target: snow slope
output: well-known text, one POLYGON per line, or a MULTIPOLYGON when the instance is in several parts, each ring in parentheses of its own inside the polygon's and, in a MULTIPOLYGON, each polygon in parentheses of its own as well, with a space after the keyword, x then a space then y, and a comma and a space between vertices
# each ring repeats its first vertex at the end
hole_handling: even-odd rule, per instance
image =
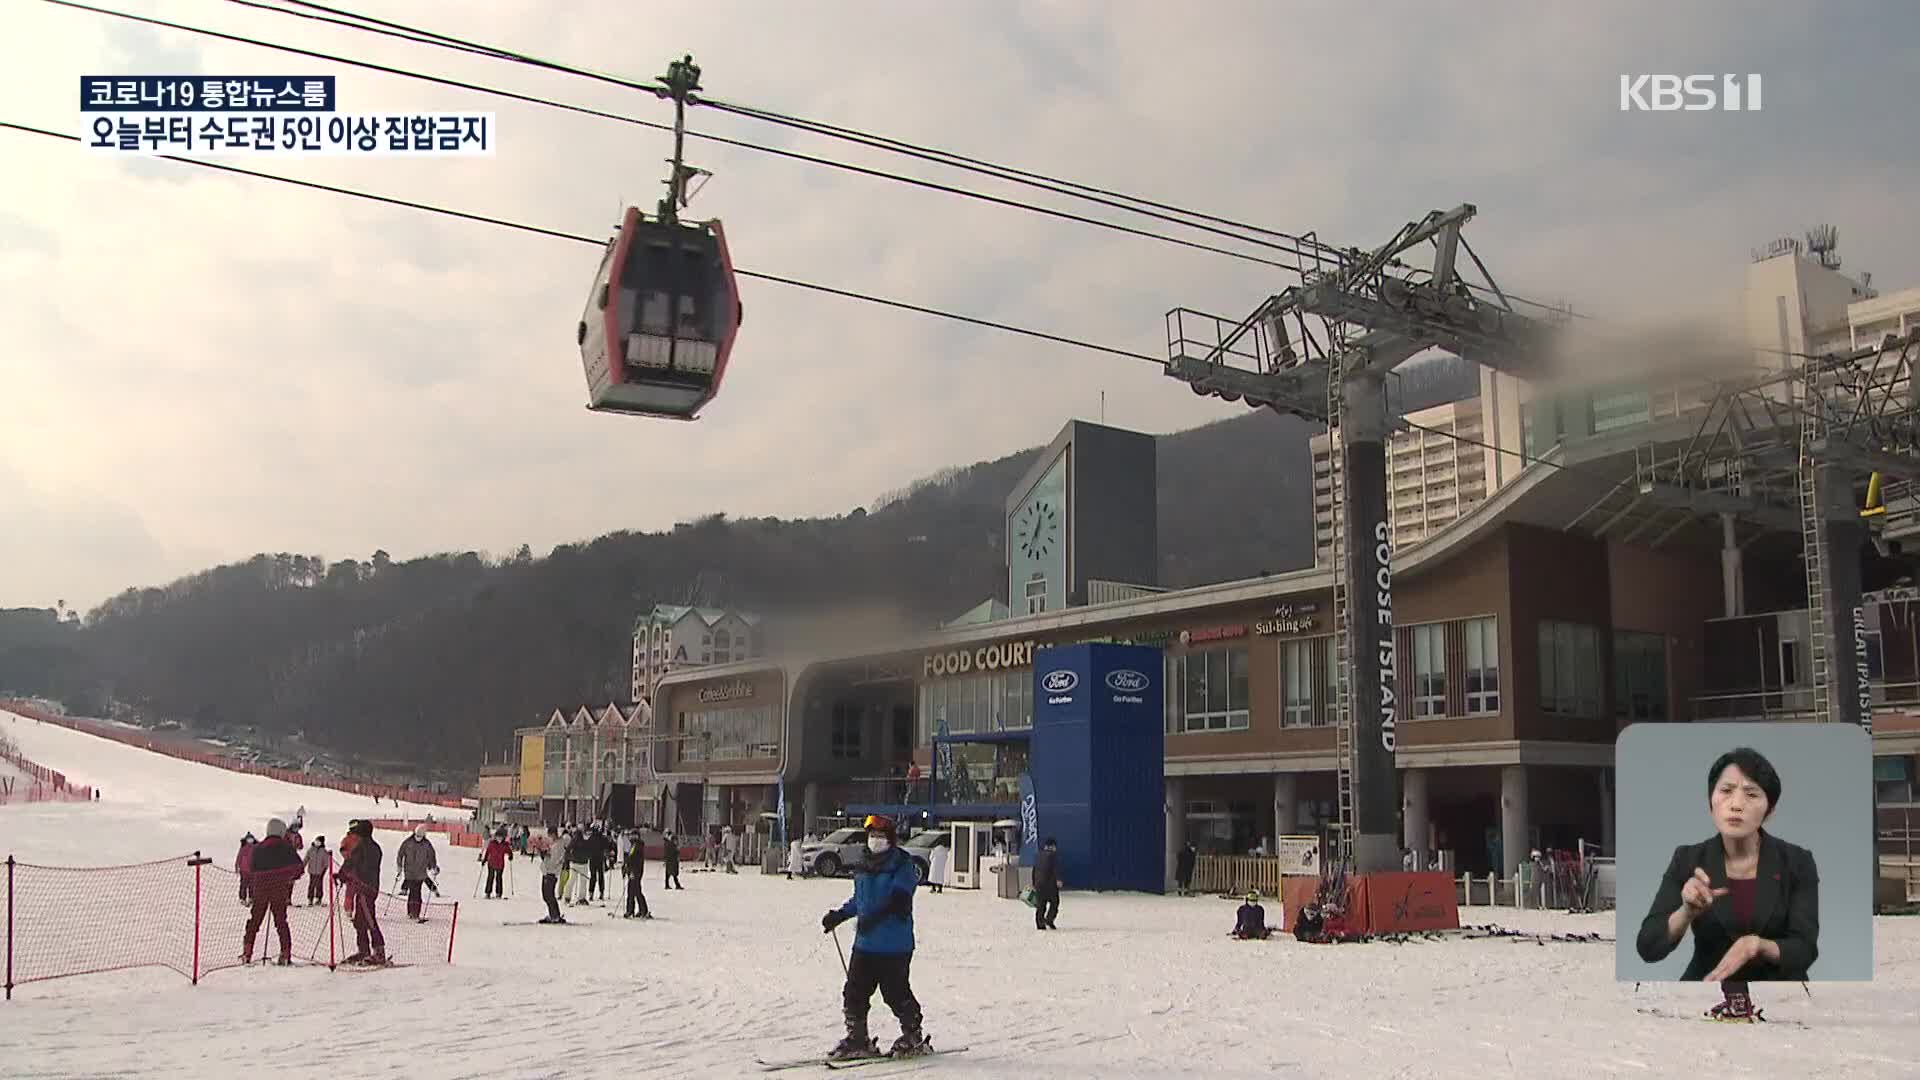
MULTIPOLYGON (((1470 940, 1326 947, 1229 941, 1233 905, 1215 899, 1066 894, 1057 932, 1037 933, 1024 905, 952 889, 916 901, 919 949, 912 974, 935 1045, 972 1048, 924 1065, 942 1076, 1084 1078, 1237 1077, 1915 1077, 1920 1049, 1920 919, 1877 919, 1875 983, 1762 987, 1759 1001, 1772 1017, 1811 1025, 1728 1026, 1641 1014, 1642 1006, 1690 1017, 1715 999, 1712 988, 1615 984, 1612 945, 1470 940)), ((572 926, 501 925, 539 917, 537 870, 516 860, 510 900, 472 900, 479 869, 471 852, 441 850, 445 898, 462 900, 456 962, 348 975, 307 967, 216 972, 196 988, 168 972, 133 972, 26 985, 0 1011, 0 1074, 42 1077, 489 1077, 738 1077, 754 1075, 753 1059, 823 1051, 839 1036, 840 961, 818 918, 848 895, 849 883, 682 870, 686 891, 663 891, 650 864, 646 892, 658 919, 643 924, 605 917, 615 907, 568 908, 572 926)), ((109 804, 0 809, 0 845, 70 862, 159 855, 233 838, 267 813, 305 801, 311 830, 335 835, 346 816, 364 811, 338 797, 103 744, 98 748, 21 732, 33 756, 105 788, 109 804)), ((1468 908, 1463 922, 1614 933, 1614 918, 1468 908)), ((888 1041, 898 1029, 876 996, 873 1032, 888 1041)))

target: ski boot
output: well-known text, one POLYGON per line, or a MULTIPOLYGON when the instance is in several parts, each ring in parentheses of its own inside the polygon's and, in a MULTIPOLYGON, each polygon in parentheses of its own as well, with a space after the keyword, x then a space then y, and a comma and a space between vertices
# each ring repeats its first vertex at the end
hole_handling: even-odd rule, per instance
POLYGON ((292 961, 290 955, 283 954, 277 958, 275 962, 276 966, 291 966, 292 961))
POLYGON ((357 951, 339 962, 344 965, 355 965, 363 963, 367 958, 368 954, 363 951, 357 951))
POLYGON ((1707 1018, 1717 1021, 1751 1023, 1765 1021, 1761 1011, 1753 1007, 1749 994, 1733 992, 1726 994, 1724 1001, 1706 1012, 1707 1018))
POLYGON ((920 1056, 932 1052, 932 1045, 919 1027, 905 1029, 893 1044, 887 1056, 901 1058, 920 1056))
POLYGON ((848 1014, 846 1018, 847 1035, 827 1054, 828 1060, 854 1060, 882 1056, 876 1040, 868 1034, 865 1019, 848 1014))

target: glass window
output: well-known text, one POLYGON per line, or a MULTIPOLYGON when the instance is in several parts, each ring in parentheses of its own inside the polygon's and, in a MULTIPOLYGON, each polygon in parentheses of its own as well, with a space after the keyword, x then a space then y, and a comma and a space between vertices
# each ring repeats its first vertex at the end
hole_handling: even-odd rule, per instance
POLYGON ((1540 709, 1546 714, 1590 719, 1599 717, 1600 660, 1596 627, 1542 619, 1538 629, 1540 676, 1540 709))
POLYGON ((1340 682, 1338 637, 1328 636, 1321 639, 1319 647, 1324 666, 1324 691, 1320 702, 1319 725, 1328 726, 1338 723, 1338 691, 1340 682))
POLYGON ((834 759, 845 760, 859 759, 862 755, 862 717, 857 708, 841 705, 834 708, 831 742, 831 755, 834 759))
POLYGON ((1466 711, 1468 715, 1497 713, 1500 709, 1498 632, 1496 617, 1465 620, 1463 625, 1465 670, 1466 711))
POLYGON ((1414 657, 1413 686, 1414 699, 1412 715, 1417 718, 1440 717, 1446 715, 1446 692, 1445 623, 1413 626, 1411 632, 1414 657))
POLYGON ((1185 732, 1244 730, 1248 728, 1249 658, 1246 646, 1228 646, 1217 648, 1191 651, 1180 659, 1184 673, 1179 685, 1181 717, 1178 729, 1185 732))
POLYGON ((1666 638, 1662 635, 1620 631, 1614 634, 1614 665, 1615 677, 1614 712, 1617 719, 1629 722, 1662 722, 1668 719, 1668 690, 1666 672, 1666 638))
POLYGON ((1312 685, 1313 679, 1313 642, 1309 640, 1284 641, 1281 649, 1283 700, 1283 726, 1290 727, 1308 726, 1312 723, 1313 703, 1312 685))

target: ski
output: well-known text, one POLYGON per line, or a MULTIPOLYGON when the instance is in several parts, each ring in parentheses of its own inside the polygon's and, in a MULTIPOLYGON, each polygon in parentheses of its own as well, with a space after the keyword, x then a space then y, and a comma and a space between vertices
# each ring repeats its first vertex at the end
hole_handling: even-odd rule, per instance
POLYGON ((1811 1026, 1799 1020, 1776 1020, 1766 1018, 1757 1011, 1753 1020, 1732 1020, 1713 1017, 1703 1012, 1691 1015, 1648 1007, 1637 1007, 1637 1013, 1667 1019, 1687 1020, 1727 1025, 1738 1024, 1747 1024, 1791 1027, 1798 1029, 1807 1029, 1811 1026))
POLYGON ((901 1057, 885 1053, 869 1057, 836 1060, 820 1055, 770 1062, 763 1059, 755 1059, 762 1071, 772 1072, 811 1067, 824 1067, 835 1070, 851 1069, 886 1063, 905 1064, 925 1058, 948 1054, 965 1052, 969 1047, 930 1050, 926 1053, 901 1057))
POLYGON ((523 920, 519 921, 504 921, 501 926, 533 926, 538 925, 561 926, 584 926, 589 924, 570 920, 558 923, 553 923, 542 920, 523 920))
POLYGON ((844 1061, 826 1061, 828 1069, 839 1070, 856 1068, 885 1063, 892 1063, 902 1065, 901 1071, 906 1071, 905 1066, 925 1059, 947 1054, 961 1053, 967 1051, 966 1046, 949 1049, 934 1049, 923 1053, 899 1057, 889 1054, 873 1058, 867 1058, 844 1061))
POLYGON ((391 961, 381 964, 351 963, 342 963, 334 970, 339 971, 353 971, 357 972, 409 967, 413 964, 391 961))

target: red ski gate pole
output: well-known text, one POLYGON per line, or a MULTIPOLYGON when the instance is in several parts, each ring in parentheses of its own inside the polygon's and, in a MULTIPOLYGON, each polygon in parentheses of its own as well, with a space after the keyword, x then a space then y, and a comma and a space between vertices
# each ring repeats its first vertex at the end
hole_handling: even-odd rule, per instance
POLYGON ((451 965, 453 959, 454 941, 457 930, 457 925, 459 910, 459 904, 457 899, 454 903, 449 933, 449 941, 447 957, 447 962, 451 965))
POLYGON ((202 915, 202 885, 203 867, 212 861, 202 856, 197 850, 189 863, 194 869, 195 912, 193 930, 193 949, 191 983, 196 986, 199 975, 202 915))
POLYGON ((337 943, 340 932, 337 920, 338 907, 337 896, 337 881, 330 854, 328 872, 328 902, 329 906, 328 921, 329 971, 337 970, 337 943))

